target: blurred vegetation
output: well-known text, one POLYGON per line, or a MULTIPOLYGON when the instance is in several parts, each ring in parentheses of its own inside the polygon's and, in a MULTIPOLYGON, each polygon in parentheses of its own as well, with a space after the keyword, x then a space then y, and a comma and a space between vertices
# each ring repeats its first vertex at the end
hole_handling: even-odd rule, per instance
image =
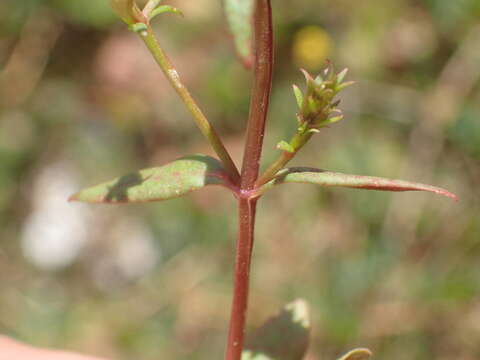
MULTIPOLYGON (((250 324, 253 328, 294 298, 306 298, 312 306, 313 334, 308 359, 331 359, 358 345, 371 348, 378 359, 472 360, 480 358, 480 86, 480 2, 476 0, 370 0, 356 1, 299 0, 274 2, 277 56, 273 96, 264 159, 274 158, 276 142, 292 133, 295 126, 295 101, 290 84, 303 82, 298 66, 316 72, 328 57, 339 67, 349 67, 358 84, 344 93, 345 121, 322 132, 294 163, 345 172, 401 178, 444 186, 460 196, 459 204, 431 195, 411 193, 395 195, 363 191, 296 187, 271 191, 260 204, 252 282, 250 324)), ((66 203, 67 196, 81 188, 139 168, 166 162, 190 152, 211 153, 189 117, 140 42, 115 19, 106 0, 4 0, 0 2, 0 286, 0 332, 37 345, 65 348, 118 359, 208 359, 223 353, 229 311, 236 219, 234 201, 229 194, 215 188, 167 203, 124 207, 92 206, 66 203)), ((242 135, 248 110, 250 77, 233 55, 233 46, 225 25, 220 0, 171 1, 185 12, 186 18, 162 17, 157 24, 158 35, 189 87, 224 136, 238 163, 241 158, 242 135)))

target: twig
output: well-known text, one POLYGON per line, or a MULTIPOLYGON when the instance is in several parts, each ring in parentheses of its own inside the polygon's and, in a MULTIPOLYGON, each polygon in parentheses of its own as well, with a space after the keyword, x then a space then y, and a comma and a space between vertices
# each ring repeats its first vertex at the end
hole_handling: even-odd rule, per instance
POLYGON ((150 24, 146 24, 146 30, 139 32, 140 36, 150 51, 170 83, 182 100, 193 117, 197 125, 202 133, 211 145, 216 153, 219 157, 231 177, 233 182, 237 183, 239 179, 239 173, 235 164, 213 126, 212 126, 195 101, 188 90, 181 81, 179 74, 160 46, 155 36, 152 28, 150 24))

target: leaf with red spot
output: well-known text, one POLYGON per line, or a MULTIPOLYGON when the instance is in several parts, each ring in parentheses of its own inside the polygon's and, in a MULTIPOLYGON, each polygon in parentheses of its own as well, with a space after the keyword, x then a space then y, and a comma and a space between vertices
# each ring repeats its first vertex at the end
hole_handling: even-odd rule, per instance
POLYGON ((94 186, 81 191, 70 198, 71 201, 79 201, 93 203, 131 203, 161 201, 179 197, 198 189, 211 185, 218 185, 230 188, 234 188, 226 172, 218 160, 204 155, 192 155, 177 160, 163 166, 138 171, 118 178, 111 181, 94 186))
POLYGON ((457 200, 457 196, 450 192, 442 188, 424 184, 400 180, 395 180, 377 177, 368 176, 352 175, 334 172, 311 168, 291 168, 280 171, 275 178, 258 189, 259 196, 276 185, 287 183, 299 183, 314 184, 322 186, 329 186, 353 188, 372 190, 389 191, 399 192, 404 191, 426 191, 431 192, 457 200))

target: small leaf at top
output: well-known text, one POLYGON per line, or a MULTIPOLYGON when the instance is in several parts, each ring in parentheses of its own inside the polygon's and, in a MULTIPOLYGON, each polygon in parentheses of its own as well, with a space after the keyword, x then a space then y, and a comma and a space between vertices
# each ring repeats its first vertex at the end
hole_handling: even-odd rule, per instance
POLYGON ((164 166, 142 170, 81 191, 70 198, 71 201, 79 201, 93 203, 132 203, 158 201, 172 199, 209 185, 219 185, 232 188, 232 185, 226 172, 218 160, 204 155, 192 155, 174 161, 164 166))
POLYGON ((157 16, 166 13, 173 13, 179 15, 183 17, 184 16, 183 12, 179 9, 169 5, 161 5, 153 10, 150 14, 150 20, 151 20, 157 16))
POLYGON ((366 360, 370 358, 372 354, 370 350, 365 348, 359 348, 351 351, 346 354, 337 360, 366 360))
POLYGON ((294 147, 289 143, 283 140, 277 144, 277 148, 284 151, 291 153, 294 153, 295 151, 294 147))
POLYGON ((457 196, 442 188, 432 186, 423 184, 400 180, 393 180, 384 178, 367 176, 353 175, 327 171, 319 169, 309 168, 291 168, 281 170, 274 179, 260 187, 257 192, 259 196, 276 185, 287 183, 299 183, 314 184, 322 186, 332 186, 385 191, 392 191, 396 192, 405 191, 426 191, 431 192, 457 200, 457 196))
POLYGON ((303 104, 303 96, 302 92, 298 86, 297 85, 293 85, 293 89, 297 104, 300 109, 302 108, 303 104))
POLYGON ((252 26, 254 6, 254 0, 225 0, 224 5, 230 29, 234 37, 235 46, 238 53, 246 67, 251 67, 253 62, 253 47, 252 42, 253 35, 252 26))
POLYGON ((304 300, 298 299, 284 307, 280 313, 269 320, 252 334, 251 338, 247 339, 246 348, 242 355, 242 360, 303 360, 308 346, 310 330, 310 322, 308 306, 304 300))
POLYGON ((348 68, 346 68, 340 72, 337 76, 337 81, 336 79, 337 84, 341 84, 345 78, 348 72, 348 68))

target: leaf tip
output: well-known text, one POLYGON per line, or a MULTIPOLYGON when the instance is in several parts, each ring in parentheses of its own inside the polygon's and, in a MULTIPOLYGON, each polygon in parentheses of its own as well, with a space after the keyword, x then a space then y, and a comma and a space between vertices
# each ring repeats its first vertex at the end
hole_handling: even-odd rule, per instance
POLYGON ((459 199, 457 195, 444 189, 440 188, 438 190, 434 191, 437 194, 442 195, 451 199, 458 203, 459 199))
POLYGON ((358 348, 349 352, 340 358, 339 360, 366 360, 370 358, 373 354, 372 353, 369 349, 365 348, 358 348))

